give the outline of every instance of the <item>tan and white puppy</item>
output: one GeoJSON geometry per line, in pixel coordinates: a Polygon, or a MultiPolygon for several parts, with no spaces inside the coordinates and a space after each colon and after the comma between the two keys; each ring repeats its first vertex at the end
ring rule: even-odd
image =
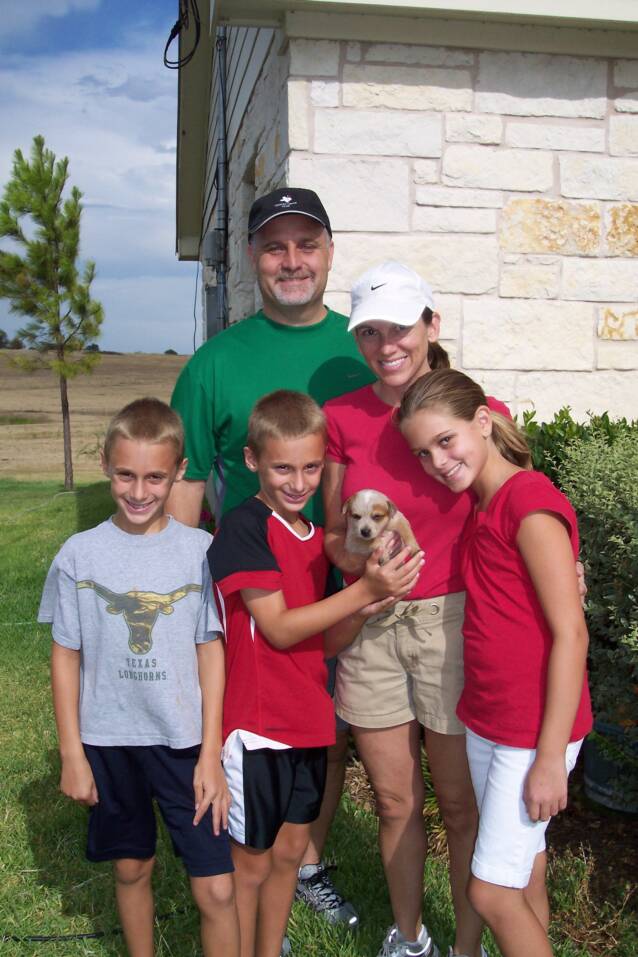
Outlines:
{"type": "Polygon", "coordinates": [[[342,512],[346,517],[347,524],[345,547],[348,552],[369,556],[378,546],[385,546],[386,552],[379,561],[382,564],[404,547],[409,547],[414,555],[420,547],[414,536],[408,521],[388,497],[373,489],[363,489],[348,498],[342,506],[342,512]],[[400,539],[400,546],[397,541],[397,535],[400,539]]]}

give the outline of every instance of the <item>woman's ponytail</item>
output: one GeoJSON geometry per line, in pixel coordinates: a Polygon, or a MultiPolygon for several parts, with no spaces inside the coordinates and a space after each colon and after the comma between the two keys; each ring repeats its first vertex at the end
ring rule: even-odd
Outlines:
{"type": "Polygon", "coordinates": [[[532,469],[532,459],[529,447],[523,434],[514,421],[495,411],[491,411],[492,425],[492,439],[497,449],[503,457],[515,465],[527,470],[532,469]]]}
{"type": "MultiPolygon", "coordinates": [[[[450,360],[447,351],[440,345],[438,341],[428,343],[428,350],[427,359],[430,370],[445,369],[450,368],[450,360]]],[[[426,306],[421,317],[427,328],[432,324],[434,314],[433,310],[426,306]]]]}

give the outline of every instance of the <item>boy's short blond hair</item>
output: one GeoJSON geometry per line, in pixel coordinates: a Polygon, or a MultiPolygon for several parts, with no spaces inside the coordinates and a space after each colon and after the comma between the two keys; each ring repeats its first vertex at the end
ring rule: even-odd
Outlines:
{"type": "Polygon", "coordinates": [[[256,457],[260,455],[268,439],[294,439],[320,433],[325,440],[326,434],[326,420],[323,412],[315,400],[306,394],[291,390],[282,389],[267,394],[257,401],[251,413],[248,424],[247,445],[256,457]]]}
{"type": "Polygon", "coordinates": [[[184,457],[184,428],[179,414],[163,401],[153,397],[146,397],[132,401],[113,417],[107,428],[103,449],[104,458],[108,464],[115,443],[118,438],[147,442],[152,444],[171,443],[175,450],[175,460],[180,463],[184,457]]]}

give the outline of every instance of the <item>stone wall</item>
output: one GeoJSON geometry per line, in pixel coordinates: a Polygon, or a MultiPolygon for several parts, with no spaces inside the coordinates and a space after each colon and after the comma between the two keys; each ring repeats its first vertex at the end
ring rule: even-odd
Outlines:
{"type": "Polygon", "coordinates": [[[261,146],[258,193],[280,182],[317,189],[327,207],[335,229],[335,260],[326,301],[347,313],[351,281],[372,264],[391,257],[408,263],[432,283],[442,317],[442,335],[457,365],[478,378],[490,392],[507,401],[515,413],[534,406],[543,419],[567,403],[582,418],[588,409],[638,417],[638,61],[551,54],[469,50],[411,44],[360,42],[293,38],[279,60],[286,61],[288,108],[287,143],[272,112],[273,104],[258,89],[259,107],[273,127],[261,146]]]}

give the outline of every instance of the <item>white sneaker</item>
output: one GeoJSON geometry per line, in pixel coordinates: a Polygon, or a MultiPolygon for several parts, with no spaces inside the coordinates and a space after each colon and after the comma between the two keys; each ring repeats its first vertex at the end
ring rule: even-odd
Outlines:
{"type": "MultiPolygon", "coordinates": [[[[450,946],[448,950],[448,957],[465,957],[465,955],[454,955],[452,946],[450,946]]],[[[481,957],[489,957],[485,948],[481,944],[481,957]]]]}
{"type": "Polygon", "coordinates": [[[439,951],[432,939],[424,923],[416,941],[407,941],[401,933],[395,923],[388,931],[377,957],[440,957],[439,951]]]}

